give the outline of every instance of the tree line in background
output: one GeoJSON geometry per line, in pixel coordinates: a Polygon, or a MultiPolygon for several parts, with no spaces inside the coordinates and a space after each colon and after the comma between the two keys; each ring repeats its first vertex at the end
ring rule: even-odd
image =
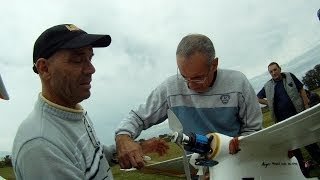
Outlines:
{"type": "Polygon", "coordinates": [[[7,155],[3,158],[1,158],[0,163],[0,168],[7,167],[12,167],[11,156],[7,155]]]}
{"type": "Polygon", "coordinates": [[[306,72],[306,74],[303,78],[302,81],[307,88],[311,91],[316,89],[320,87],[320,64],[317,64],[314,68],[306,72]]]}

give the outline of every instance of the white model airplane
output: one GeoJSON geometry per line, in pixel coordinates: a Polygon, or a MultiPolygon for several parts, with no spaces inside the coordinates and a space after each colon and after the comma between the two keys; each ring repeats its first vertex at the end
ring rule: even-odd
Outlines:
{"type": "MultiPolygon", "coordinates": [[[[209,168],[210,179],[225,180],[293,180],[306,179],[300,170],[299,165],[295,157],[288,158],[288,150],[296,149],[320,141],[320,104],[317,105],[281,122],[247,136],[239,137],[240,147],[241,151],[234,155],[229,154],[229,141],[233,138],[217,133],[212,133],[206,136],[213,135],[213,140],[209,143],[211,147],[211,151],[201,155],[197,153],[192,154],[190,162],[199,172],[200,176],[203,166],[195,164],[200,159],[208,162],[212,165],[209,168]]],[[[186,145],[191,137],[187,136],[182,133],[182,126],[173,112],[169,110],[168,113],[169,124],[171,129],[176,132],[173,139],[178,145],[186,145]]],[[[173,164],[179,163],[181,169],[182,159],[184,159],[184,169],[186,173],[186,178],[190,180],[190,167],[185,163],[189,161],[190,156],[187,158],[177,158],[147,166],[146,168],[159,170],[163,169],[170,172],[170,167],[174,167],[173,164]]],[[[175,172],[178,169],[171,169],[175,172]]]]}

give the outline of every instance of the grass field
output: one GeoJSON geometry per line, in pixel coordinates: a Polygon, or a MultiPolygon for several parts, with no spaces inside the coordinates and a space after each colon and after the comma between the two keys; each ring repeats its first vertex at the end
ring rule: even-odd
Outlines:
{"type": "MultiPolygon", "coordinates": [[[[171,180],[180,180],[185,178],[169,176],[158,174],[150,174],[142,173],[138,171],[125,172],[120,170],[119,166],[115,166],[111,168],[115,179],[118,180],[125,180],[129,179],[140,180],[164,180],[162,179],[171,180]]],[[[159,162],[164,160],[171,159],[177,157],[182,156],[182,152],[180,148],[174,144],[173,143],[169,143],[170,149],[167,155],[166,156],[160,157],[155,154],[149,154],[149,155],[152,159],[153,162],[159,162]]],[[[0,176],[4,177],[6,179],[15,179],[14,177],[12,168],[8,167],[4,168],[0,168],[0,176]]],[[[263,127],[267,127],[273,124],[269,112],[264,112],[263,115],[263,127]]],[[[319,167],[316,169],[311,170],[310,175],[313,177],[320,177],[320,169],[319,167]]],[[[305,160],[310,160],[311,158],[305,148],[301,148],[305,160]]],[[[320,88],[315,91],[319,94],[320,94],[320,88]]]]}
{"type": "Polygon", "coordinates": [[[3,167],[5,168],[0,168],[0,176],[1,176],[6,179],[8,180],[12,180],[15,179],[14,172],[13,174],[13,169],[10,167],[3,167]]]}

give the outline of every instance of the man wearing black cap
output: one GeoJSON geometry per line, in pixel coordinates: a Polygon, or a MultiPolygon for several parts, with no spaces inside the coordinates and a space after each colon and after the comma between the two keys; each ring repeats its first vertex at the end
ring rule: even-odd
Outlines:
{"type": "MultiPolygon", "coordinates": [[[[109,164],[115,153],[115,146],[106,146],[101,144],[96,135],[91,121],[86,111],[81,107],[79,103],[90,97],[91,80],[95,69],[91,62],[93,55],[93,48],[98,47],[107,47],[111,42],[111,37],[108,35],[103,35],[89,34],[72,24],[62,24],[50,28],[45,31],[39,36],[34,45],[33,58],[33,71],[39,75],[42,85],[42,90],[35,105],[33,110],[20,126],[15,137],[12,153],[12,160],[16,179],[113,179],[109,164]]],[[[143,149],[148,149],[141,145],[143,149]]]]}
{"type": "Polygon", "coordinates": [[[39,96],[32,111],[27,118],[23,121],[18,130],[15,138],[12,153],[12,158],[16,179],[113,179],[108,162],[111,158],[114,147],[103,146],[97,138],[87,113],[78,103],[90,97],[92,74],[96,71],[91,62],[94,47],[107,47],[111,42],[111,37],[107,35],[88,34],[84,31],[71,24],[65,24],[52,27],[43,32],[38,38],[34,45],[33,58],[33,71],[39,75],[42,85],[42,91],[39,96]]]}

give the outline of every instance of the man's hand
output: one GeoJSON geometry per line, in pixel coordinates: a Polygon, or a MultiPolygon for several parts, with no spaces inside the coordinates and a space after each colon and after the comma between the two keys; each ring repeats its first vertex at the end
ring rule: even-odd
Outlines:
{"type": "Polygon", "coordinates": [[[289,150],[288,153],[288,158],[291,159],[294,155],[293,151],[291,150],[289,150]]]}
{"type": "Polygon", "coordinates": [[[238,137],[234,137],[234,138],[230,140],[229,145],[229,153],[232,154],[236,154],[239,150],[240,152],[239,143],[238,137]]]}
{"type": "Polygon", "coordinates": [[[142,169],[140,168],[144,167],[143,152],[141,147],[139,144],[139,143],[133,141],[133,139],[127,135],[117,135],[116,138],[116,144],[117,154],[119,162],[120,167],[124,169],[128,169],[133,167],[138,169],[142,169]]]}
{"type": "Polygon", "coordinates": [[[148,153],[152,153],[153,152],[157,153],[161,156],[167,153],[167,151],[169,148],[168,144],[163,139],[157,138],[153,138],[141,142],[140,144],[142,148],[142,150],[144,154],[148,153]]]}
{"type": "Polygon", "coordinates": [[[268,105],[268,101],[265,99],[260,99],[258,96],[258,101],[259,103],[264,105],[268,105]]]}

